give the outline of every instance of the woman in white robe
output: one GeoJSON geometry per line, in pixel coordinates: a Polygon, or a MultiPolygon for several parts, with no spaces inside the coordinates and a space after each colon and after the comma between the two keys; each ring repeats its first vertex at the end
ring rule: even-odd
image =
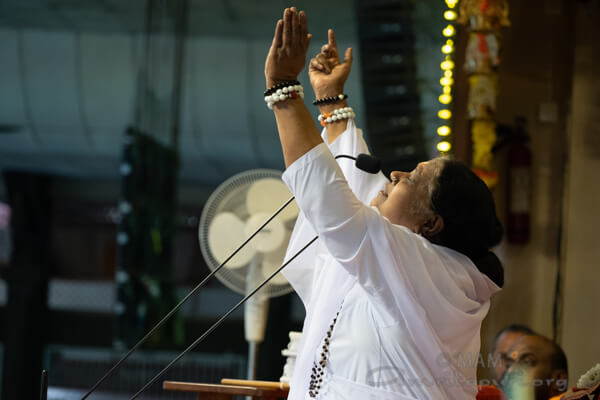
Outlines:
{"type": "MultiPolygon", "coordinates": [[[[340,168],[334,159],[331,151],[365,152],[366,146],[352,122],[348,122],[346,131],[326,147],[300,98],[278,102],[273,106],[287,169],[283,176],[303,212],[290,245],[291,249],[302,246],[304,237],[312,238],[313,229],[319,236],[318,246],[307,257],[288,267],[286,274],[304,302],[307,314],[289,398],[360,399],[474,399],[476,362],[464,363],[459,360],[478,359],[480,325],[489,308],[489,298],[502,285],[497,273],[481,273],[485,269],[470,258],[491,259],[487,247],[500,239],[497,227],[475,222],[471,233],[465,232],[466,241],[455,238],[457,209],[471,208],[477,217],[479,207],[464,203],[472,196],[455,196],[451,188],[466,186],[455,178],[464,178],[464,168],[443,159],[422,163],[412,173],[392,172],[392,183],[382,183],[382,178],[369,179],[351,165],[340,168]],[[369,206],[364,204],[376,185],[380,190],[369,206]],[[487,236],[481,245],[472,253],[472,242],[479,242],[478,236],[487,236]],[[495,234],[481,234],[481,226],[495,234]],[[465,250],[464,254],[449,247],[465,250]]],[[[309,40],[305,15],[293,9],[285,9],[283,20],[279,21],[265,67],[267,87],[296,77],[303,67],[309,40]]],[[[348,72],[352,53],[347,51],[344,64],[329,64],[322,56],[314,67],[325,75],[338,67],[344,82],[348,72]]],[[[311,80],[314,86],[315,71],[311,69],[311,80]]],[[[493,224],[497,223],[492,202],[493,224]]],[[[465,189],[472,190],[473,184],[467,184],[465,189]]],[[[475,189],[482,190],[475,182],[475,189]]]]}

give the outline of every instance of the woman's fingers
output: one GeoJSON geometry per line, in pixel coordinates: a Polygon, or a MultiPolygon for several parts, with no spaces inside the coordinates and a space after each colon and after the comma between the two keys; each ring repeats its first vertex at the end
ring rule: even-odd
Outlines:
{"type": "Polygon", "coordinates": [[[352,48],[348,48],[345,53],[343,62],[341,65],[341,67],[346,77],[348,76],[350,72],[353,59],[353,57],[352,48]]]}
{"type": "Polygon", "coordinates": [[[292,24],[292,44],[295,46],[303,44],[303,39],[301,38],[300,29],[300,24],[299,15],[296,8],[292,6],[291,10],[292,16],[291,20],[292,24]]]}
{"type": "Polygon", "coordinates": [[[283,24],[283,20],[279,19],[276,25],[276,26],[272,44],[272,48],[276,49],[282,46],[282,40],[283,24]]]}
{"type": "Polygon", "coordinates": [[[304,12],[300,12],[294,7],[284,9],[282,19],[277,22],[271,47],[267,56],[265,63],[265,75],[268,86],[279,80],[294,79],[306,65],[306,53],[311,37],[307,27],[307,19],[304,12]]]}
{"type": "Polygon", "coordinates": [[[327,58],[324,54],[320,53],[318,53],[315,57],[319,62],[323,64],[327,64],[327,58]]]}
{"type": "Polygon", "coordinates": [[[337,55],[337,44],[334,32],[332,29],[329,29],[328,32],[328,45],[330,49],[335,51],[337,55]]]}
{"type": "Polygon", "coordinates": [[[288,8],[284,9],[283,20],[283,47],[291,47],[293,38],[292,31],[292,11],[288,8]]]}
{"type": "Polygon", "coordinates": [[[328,73],[326,67],[314,58],[310,60],[310,68],[316,70],[320,71],[324,73],[328,73]]]}
{"type": "Polygon", "coordinates": [[[306,15],[304,11],[300,11],[299,15],[300,29],[300,34],[302,41],[303,39],[304,48],[307,49],[309,43],[312,36],[308,33],[308,28],[307,19],[306,15]]]}
{"type": "Polygon", "coordinates": [[[314,59],[325,67],[325,71],[323,71],[327,73],[331,72],[331,69],[326,56],[321,53],[319,53],[314,59]]]}
{"type": "Polygon", "coordinates": [[[350,67],[352,63],[353,59],[353,55],[352,48],[348,48],[345,53],[343,62],[348,64],[348,67],[350,67]]]}

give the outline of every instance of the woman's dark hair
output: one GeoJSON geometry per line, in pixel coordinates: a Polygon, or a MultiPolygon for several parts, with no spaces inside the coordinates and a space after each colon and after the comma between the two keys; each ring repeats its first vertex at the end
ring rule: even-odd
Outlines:
{"type": "Polygon", "coordinates": [[[503,228],[496,215],[494,200],[490,191],[483,181],[467,166],[455,160],[448,159],[444,162],[431,197],[433,210],[443,218],[444,224],[444,229],[431,240],[435,243],[450,248],[463,254],[470,258],[479,270],[486,275],[499,286],[503,286],[504,280],[503,268],[498,258],[489,249],[501,241],[503,233],[503,228]]]}

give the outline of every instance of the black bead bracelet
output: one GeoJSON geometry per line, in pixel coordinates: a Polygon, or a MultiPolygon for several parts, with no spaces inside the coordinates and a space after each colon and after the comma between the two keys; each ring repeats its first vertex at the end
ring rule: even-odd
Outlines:
{"type": "Polygon", "coordinates": [[[330,97],[320,98],[322,99],[317,99],[312,102],[313,105],[317,106],[323,104],[335,103],[341,101],[342,101],[348,98],[348,95],[344,94],[338,94],[340,95],[330,97]]]}
{"type": "Polygon", "coordinates": [[[287,81],[280,83],[279,83],[267,89],[264,93],[264,97],[268,96],[274,93],[279,89],[286,87],[295,85],[299,85],[301,83],[297,80],[289,80],[291,81],[287,81]]]}

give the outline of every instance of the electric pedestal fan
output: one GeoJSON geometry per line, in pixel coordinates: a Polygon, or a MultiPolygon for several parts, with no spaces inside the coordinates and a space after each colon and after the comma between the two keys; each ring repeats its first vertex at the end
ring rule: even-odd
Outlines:
{"type": "MultiPolygon", "coordinates": [[[[199,240],[201,251],[207,264],[211,270],[215,269],[286,201],[290,198],[291,194],[281,179],[281,171],[269,169],[254,169],[235,175],[224,182],[209,197],[201,215],[199,226],[199,240]]],[[[241,294],[247,294],[282,265],[289,240],[299,209],[293,201],[220,270],[215,275],[227,287],[241,294]]],[[[286,294],[294,290],[280,272],[265,286],[246,302],[244,315],[245,337],[249,344],[248,367],[248,379],[255,379],[257,348],[264,338],[269,298],[286,294]]]]}

